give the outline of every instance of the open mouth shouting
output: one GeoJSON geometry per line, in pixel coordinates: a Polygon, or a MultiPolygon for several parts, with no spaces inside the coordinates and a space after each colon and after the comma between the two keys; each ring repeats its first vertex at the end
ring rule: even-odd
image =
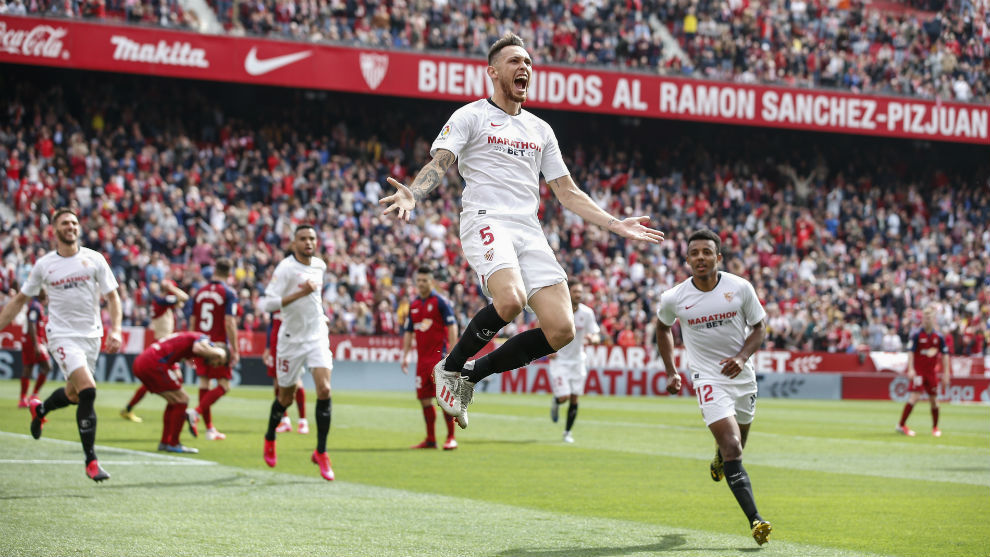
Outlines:
{"type": "Polygon", "coordinates": [[[513,91],[518,95],[525,95],[529,85],[530,75],[524,73],[517,75],[513,81],[513,91]]]}

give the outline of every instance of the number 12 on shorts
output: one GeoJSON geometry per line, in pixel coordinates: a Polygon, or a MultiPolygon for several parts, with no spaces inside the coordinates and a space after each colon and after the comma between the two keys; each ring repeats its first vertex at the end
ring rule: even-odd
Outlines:
{"type": "Polygon", "coordinates": [[[705,385],[701,385],[697,392],[698,399],[700,404],[708,403],[714,401],[714,398],[712,394],[712,385],[708,384],[703,384],[705,385]]]}

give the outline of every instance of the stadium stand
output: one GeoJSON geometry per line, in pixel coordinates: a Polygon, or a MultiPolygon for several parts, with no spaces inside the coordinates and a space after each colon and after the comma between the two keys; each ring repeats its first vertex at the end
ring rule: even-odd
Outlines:
{"type": "MultiPolygon", "coordinates": [[[[382,217],[378,204],[388,174],[406,180],[427,160],[430,138],[453,108],[446,103],[393,99],[386,105],[360,96],[60,71],[12,66],[0,78],[0,163],[4,179],[0,200],[13,210],[3,216],[1,293],[19,285],[51,238],[47,220],[54,207],[69,204],[80,208],[88,246],[103,251],[122,285],[125,324],[144,325],[150,320],[148,281],[169,274],[188,292],[200,282],[216,256],[230,256],[236,261],[234,277],[242,302],[241,328],[264,331],[268,318],[256,304],[294,224],[314,222],[329,271],[324,297],[333,333],[390,333],[410,291],[412,271],[423,261],[437,261],[438,274],[462,324],[484,303],[472,274],[457,249],[457,171],[447,173],[448,184],[418,209],[412,224],[382,217]]],[[[659,248],[634,247],[566,213],[545,189],[541,213],[545,229],[568,272],[586,283],[609,342],[650,343],[658,293],[688,276],[683,261],[684,238],[697,226],[710,226],[723,237],[727,270],[751,279],[768,309],[771,347],[849,352],[903,343],[919,317],[909,310],[936,298],[945,302],[938,327],[952,332],[956,354],[984,354],[990,342],[990,165],[983,146],[915,142],[591,116],[567,118],[567,112],[541,112],[557,128],[574,180],[601,205],[651,215],[669,239],[659,248]]],[[[524,316],[505,331],[532,326],[524,316]]]]}

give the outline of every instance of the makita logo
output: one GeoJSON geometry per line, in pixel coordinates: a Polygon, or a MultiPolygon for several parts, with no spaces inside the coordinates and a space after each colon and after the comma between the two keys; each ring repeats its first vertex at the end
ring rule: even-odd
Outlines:
{"type": "Polygon", "coordinates": [[[204,49],[194,48],[187,42],[175,41],[170,44],[163,40],[159,40],[157,44],[139,43],[124,36],[114,35],[110,40],[116,47],[112,56],[114,60],[189,67],[208,68],[209,64],[206,58],[204,49]]]}
{"type": "Polygon", "coordinates": [[[61,27],[57,28],[49,25],[38,25],[29,30],[8,29],[6,21],[0,21],[0,51],[15,54],[46,58],[69,58],[69,52],[63,49],[62,39],[67,34],[68,30],[61,27]]]}

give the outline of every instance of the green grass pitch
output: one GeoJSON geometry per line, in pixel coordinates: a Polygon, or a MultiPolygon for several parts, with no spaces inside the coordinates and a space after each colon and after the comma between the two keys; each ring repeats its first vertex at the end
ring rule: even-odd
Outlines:
{"type": "Polygon", "coordinates": [[[549,421],[549,396],[478,394],[471,408],[471,427],[457,434],[462,447],[455,451],[411,451],[407,447],[423,439],[422,416],[412,393],[335,392],[329,449],[338,481],[324,482],[309,459],[316,433],[279,435],[279,466],[268,470],[260,456],[272,389],[239,387],[214,406],[214,420],[228,440],[210,442],[183,434],[183,441],[202,450],[199,455],[180,457],[156,452],[164,401],[150,394],[136,410],[145,423],[124,422],[117,414],[133,391],[132,385],[100,385],[98,397],[98,456],[113,478],[98,486],[85,477],[72,408],[53,412],[40,441],[28,436],[28,411],[16,408],[17,381],[2,381],[0,391],[0,556],[418,556],[544,557],[675,556],[990,556],[990,407],[942,405],[943,438],[932,438],[927,403],[918,405],[909,423],[919,434],[911,439],[894,434],[900,403],[762,399],[744,457],[760,511],[775,527],[770,543],[760,549],[751,538],[743,516],[725,483],[712,483],[707,470],[714,445],[693,399],[583,398],[572,445],[561,443],[562,426],[549,421]]]}

